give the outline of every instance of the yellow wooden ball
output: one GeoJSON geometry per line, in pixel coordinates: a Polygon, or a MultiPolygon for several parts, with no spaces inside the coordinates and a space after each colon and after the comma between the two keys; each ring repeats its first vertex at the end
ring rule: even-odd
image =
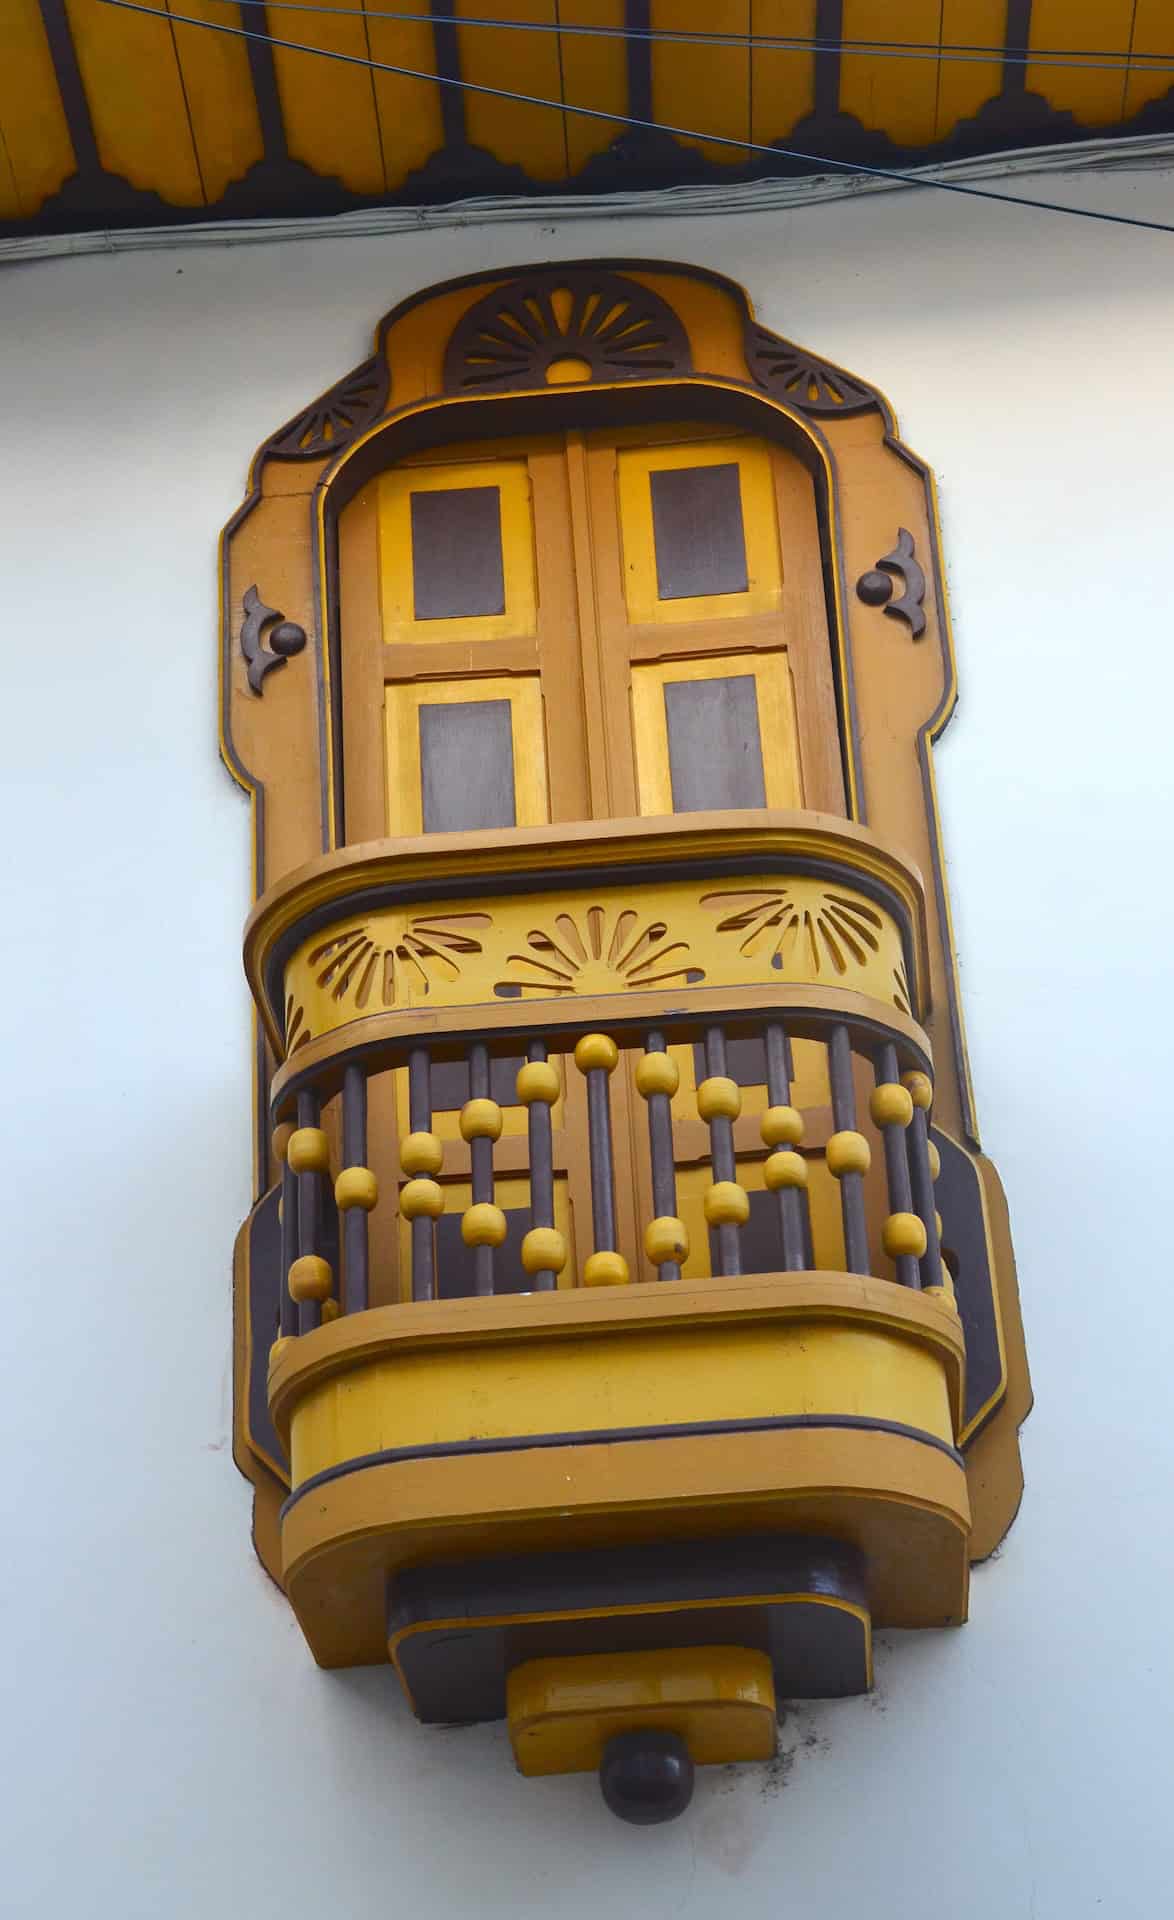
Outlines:
{"type": "Polygon", "coordinates": [[[933,1093],[932,1083],[925,1073],[918,1071],[910,1071],[902,1074],[902,1084],[909,1092],[914,1106],[928,1110],[932,1103],[933,1093]]]}
{"type": "Polygon", "coordinates": [[[290,1336],[284,1335],[278,1337],[271,1345],[269,1349],[268,1362],[270,1370],[274,1367],[285,1351],[294,1345],[294,1339],[290,1336]]]}
{"type": "Polygon", "coordinates": [[[428,1178],[417,1178],[408,1182],[401,1191],[399,1201],[401,1215],[409,1221],[419,1217],[438,1218],[444,1213],[444,1194],[438,1183],[428,1178]]]}
{"type": "Polygon", "coordinates": [[[338,1208],[344,1211],[357,1207],[369,1213],[375,1207],[378,1197],[378,1185],[376,1176],[370,1169],[360,1166],[353,1166],[341,1170],[335,1181],[335,1198],[338,1208]]]}
{"type": "Polygon", "coordinates": [[[805,1188],[808,1183],[808,1168],[806,1160],[799,1153],[789,1150],[772,1153],[764,1163],[763,1174],[766,1187],[773,1191],[790,1188],[805,1188]]]}
{"type": "Polygon", "coordinates": [[[844,1130],[832,1134],[828,1140],[826,1150],[826,1161],[829,1170],[837,1179],[851,1173],[867,1174],[871,1165],[871,1151],[867,1140],[861,1133],[851,1130],[844,1130]]]}
{"type": "Polygon", "coordinates": [[[615,1069],[618,1061],[618,1050],[614,1041],[606,1034],[592,1033],[583,1036],[576,1045],[574,1055],[576,1067],[585,1074],[591,1071],[601,1069],[609,1074],[615,1069]]]}
{"type": "Polygon", "coordinates": [[[940,1212],[935,1211],[934,1217],[935,1231],[939,1244],[942,1238],[943,1230],[942,1218],[940,1212]]]}
{"type": "Polygon", "coordinates": [[[282,1122],[273,1129],[272,1140],[272,1147],[274,1155],[279,1163],[285,1161],[289,1140],[294,1130],[293,1126],[287,1122],[282,1122]]]}
{"type": "Polygon", "coordinates": [[[700,1116],[706,1123],[718,1118],[736,1119],[741,1111],[741,1092],[736,1082],[728,1076],[711,1076],[701,1082],[697,1089],[697,1105],[700,1116]]]}
{"type": "Polygon", "coordinates": [[[656,1094],[675,1096],[679,1086],[679,1070],[676,1062],[668,1052],[652,1051],[642,1056],[636,1068],[636,1082],[639,1093],[646,1099],[656,1094]]]}
{"type": "Polygon", "coordinates": [[[476,1138],[486,1138],[495,1141],[501,1136],[503,1120],[502,1110],[496,1101],[486,1098],[474,1098],[465,1103],[459,1116],[459,1126],[462,1138],[468,1143],[476,1138]]]}
{"type": "Polygon", "coordinates": [[[339,1301],[331,1297],[323,1301],[321,1307],[321,1321],[323,1325],[329,1324],[340,1318],[341,1308],[339,1301]]]}
{"type": "Polygon", "coordinates": [[[287,1158],[289,1166],[297,1173],[327,1171],[329,1164],[329,1147],[326,1133],[320,1128],[297,1128],[290,1134],[287,1144],[287,1158]]]}
{"type": "Polygon", "coordinates": [[[744,1225],[749,1218],[750,1208],[749,1196],[738,1183],[730,1181],[719,1181],[709,1187],[704,1198],[704,1212],[707,1223],[712,1226],[729,1225],[744,1225]]]}
{"type": "Polygon", "coordinates": [[[927,1238],[924,1224],[918,1215],[911,1212],[895,1212],[886,1218],[882,1232],[882,1241],[885,1253],[893,1259],[903,1256],[921,1257],[926,1252],[927,1238]]]}
{"type": "Polygon", "coordinates": [[[465,1244],[471,1247],[485,1246],[498,1247],[505,1241],[507,1230],[507,1224],[504,1211],[488,1201],[474,1204],[464,1211],[461,1220],[461,1234],[465,1244]]]}
{"type": "Polygon", "coordinates": [[[941,1171],[941,1160],[939,1150],[932,1140],[927,1143],[928,1161],[931,1179],[937,1181],[941,1171]]]}
{"type": "Polygon", "coordinates": [[[762,1115],[760,1121],[760,1130],[763,1141],[768,1147],[797,1146],[803,1137],[804,1125],[801,1113],[791,1105],[777,1105],[768,1108],[762,1115]]]}
{"type": "Polygon", "coordinates": [[[668,1262],[681,1263],[687,1259],[690,1247],[688,1232],[683,1221],[675,1216],[661,1216],[652,1220],[646,1228],[644,1236],[644,1248],[649,1261],[658,1266],[668,1262]]]}
{"type": "Polygon", "coordinates": [[[303,1255],[293,1262],[289,1271],[288,1286],[291,1298],[298,1303],[327,1300],[332,1290],[333,1279],[330,1266],[324,1258],[314,1255],[303,1255]]]}
{"type": "Polygon", "coordinates": [[[441,1140],[431,1132],[417,1131],[404,1136],[400,1149],[400,1160],[403,1171],[410,1176],[424,1175],[435,1176],[442,1169],[444,1152],[441,1140]]]}
{"type": "Polygon", "coordinates": [[[551,1105],[558,1099],[560,1091],[560,1080],[556,1068],[548,1062],[533,1061],[523,1065],[518,1072],[516,1080],[516,1094],[519,1103],[528,1106],[536,1102],[551,1105]]]}
{"type": "Polygon", "coordinates": [[[628,1263],[622,1254],[609,1250],[600,1250],[589,1256],[585,1263],[583,1274],[583,1284],[588,1287],[626,1285],[630,1277],[628,1263]]]}
{"type": "Polygon", "coordinates": [[[908,1087],[895,1083],[884,1083],[875,1087],[870,1097],[869,1108],[872,1121],[879,1128],[891,1125],[908,1126],[912,1120],[913,1110],[913,1101],[908,1087]]]}
{"type": "Polygon", "coordinates": [[[523,1240],[521,1250],[522,1265],[526,1273],[532,1275],[548,1271],[561,1272],[566,1263],[568,1255],[567,1243],[563,1234],[553,1227],[536,1227],[529,1230],[523,1240]]]}

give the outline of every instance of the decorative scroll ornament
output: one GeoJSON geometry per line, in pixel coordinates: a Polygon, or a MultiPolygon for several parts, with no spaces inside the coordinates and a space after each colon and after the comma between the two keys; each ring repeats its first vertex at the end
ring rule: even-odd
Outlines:
{"type": "Polygon", "coordinates": [[[690,346],[681,323],[664,300],[638,283],[606,270],[580,269],[533,274],[498,288],[467,311],[451,337],[445,359],[444,382],[447,391],[501,391],[539,386],[650,377],[691,372],[690,346]]]}
{"type": "Polygon", "coordinates": [[[249,684],[254,693],[261,695],[264,677],[270,670],[284,665],[288,659],[302,650],[306,643],[306,632],[300,625],[285,620],[283,614],[261,601],[255,584],[246,590],[243,600],[244,617],[240,635],[241,652],[247,664],[249,684]]]}
{"type": "Polygon", "coordinates": [[[745,348],[747,361],[757,383],[772,396],[789,403],[806,414],[819,416],[856,414],[879,405],[876,393],[866,384],[752,321],[747,327],[745,348]]]}
{"type": "Polygon", "coordinates": [[[272,436],[265,448],[266,455],[292,459],[317,457],[338,451],[375,422],[383,410],[387,395],[388,371],[384,358],[375,355],[348,374],[272,436]]]}
{"type": "Polygon", "coordinates": [[[926,584],[924,572],[915,557],[914,538],[906,528],[900,528],[895,549],[878,560],[877,569],[864,572],[857,582],[857,596],[868,606],[882,606],[888,616],[907,620],[914,641],[925,633],[926,617],[923,608],[926,584]],[[901,580],[904,592],[897,598],[893,599],[895,577],[901,580]]]}

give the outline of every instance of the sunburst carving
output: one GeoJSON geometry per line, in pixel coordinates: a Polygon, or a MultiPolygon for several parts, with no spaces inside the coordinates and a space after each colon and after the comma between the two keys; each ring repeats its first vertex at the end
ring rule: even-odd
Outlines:
{"type": "Polygon", "coordinates": [[[844,975],[853,964],[862,966],[879,951],[884,922],[879,912],[859,900],[825,889],[811,901],[799,901],[785,886],[769,891],[744,891],[708,894],[702,904],[719,915],[717,932],[740,934],[739,951],[749,959],[768,953],[772,967],[785,972],[791,968],[844,975]]]}
{"type": "Polygon", "coordinates": [[[375,421],[383,409],[387,391],[387,367],[381,356],[374,356],[346,376],[275,434],[266,449],[270,455],[287,458],[310,458],[340,450],[375,421]]]}
{"type": "Polygon", "coordinates": [[[537,927],[527,935],[528,952],[508,955],[506,976],[495,984],[495,993],[586,994],[669,985],[698,984],[705,972],[693,962],[687,942],[671,939],[666,921],[646,918],[631,908],[610,911],[593,905],[577,913],[556,913],[549,928],[537,927]]]}
{"type": "Polygon", "coordinates": [[[754,323],[747,329],[746,356],[757,383],[768,392],[811,415],[850,415],[878,405],[876,393],[862,382],[754,323]]]}
{"type": "Polygon", "coordinates": [[[372,1005],[390,1006],[407,997],[411,989],[426,996],[435,980],[451,982],[460,978],[465,961],[482,953],[482,942],[476,935],[492,924],[487,913],[424,916],[414,920],[391,946],[373,938],[365,922],[335,933],[310,951],[307,959],[317,985],[339,1003],[349,999],[360,1013],[372,1005]]]}
{"type": "Polygon", "coordinates": [[[455,329],[445,356],[445,388],[450,391],[498,391],[551,384],[647,377],[691,371],[688,341],[680,321],[662,298],[635,282],[612,272],[579,270],[530,275],[500,288],[474,305],[455,329]]]}

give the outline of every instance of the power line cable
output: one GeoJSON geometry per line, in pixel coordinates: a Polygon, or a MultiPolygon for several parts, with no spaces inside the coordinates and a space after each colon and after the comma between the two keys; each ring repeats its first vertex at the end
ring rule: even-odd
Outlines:
{"type": "Polygon", "coordinates": [[[863,178],[873,178],[1036,210],[1048,211],[1129,227],[1174,234],[1174,225],[1048,201],[1001,193],[996,190],[927,178],[913,172],[866,165],[776,145],[769,145],[604,110],[591,108],[394,64],[379,62],[334,50],[314,47],[141,4],[141,0],[101,0],[102,4],[171,23],[182,24],[352,66],[368,71],[421,80],[433,84],[623,126],[728,147],[777,159],[795,159],[818,169],[831,169],[863,178]]]}
{"type": "Polygon", "coordinates": [[[362,7],[331,6],[320,0],[214,0],[220,4],[330,17],[482,29],[657,44],[695,44],[710,47],[894,59],[910,59],[959,64],[1040,65],[1093,72],[1174,74],[1174,54],[1133,53],[1115,49],[1034,49],[1021,51],[970,43],[888,42],[750,33],[740,34],[681,29],[619,27],[503,19],[450,13],[394,11],[362,7]]]}

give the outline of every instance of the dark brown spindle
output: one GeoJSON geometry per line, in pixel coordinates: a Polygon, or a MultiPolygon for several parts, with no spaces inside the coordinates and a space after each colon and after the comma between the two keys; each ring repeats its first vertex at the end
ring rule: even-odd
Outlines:
{"type": "MultiPolygon", "coordinates": [[[[368,1213],[362,1205],[351,1205],[343,1213],[343,1238],[345,1290],[342,1305],[345,1313],[364,1311],[368,1305],[369,1277],[369,1248],[368,1213]]],[[[367,1087],[365,1070],[357,1065],[349,1065],[344,1072],[342,1106],[343,1162],[345,1168],[367,1168],[367,1087]]]]}
{"type": "Polygon", "coordinates": [[[587,1087],[593,1251],[583,1269],[586,1285],[627,1279],[627,1265],[618,1251],[609,1078],[618,1061],[618,1048],[608,1035],[589,1032],[576,1043],[574,1058],[577,1069],[584,1075],[587,1087]]]}
{"type": "Polygon", "coordinates": [[[281,1336],[292,1336],[298,1332],[298,1310],[288,1288],[289,1273],[298,1253],[298,1209],[297,1176],[284,1158],[282,1164],[281,1195],[281,1260],[282,1282],[280,1291],[279,1328],[281,1336]]]}
{"type": "MultiPolygon", "coordinates": [[[[554,1228],[553,1134],[550,1102],[533,1098],[528,1105],[528,1131],[530,1174],[530,1223],[532,1228],[554,1228]]],[[[535,1290],[553,1290],[558,1282],[554,1269],[540,1269],[533,1276],[535,1290]]],[[[548,1055],[545,1042],[531,1041],[527,1049],[528,1062],[546,1064],[548,1055]]]]}
{"type": "MultiPolygon", "coordinates": [[[[891,1213],[910,1213],[914,1211],[906,1129],[899,1121],[880,1125],[885,1157],[889,1209],[891,1213]]],[[[894,1043],[885,1043],[878,1050],[874,1062],[877,1087],[898,1084],[899,1074],[897,1051],[894,1043]]],[[[898,1283],[917,1290],[921,1285],[919,1259],[913,1254],[896,1254],[894,1264],[898,1283]]]]}
{"type": "MultiPolygon", "coordinates": [[[[788,1271],[809,1271],[813,1265],[807,1191],[800,1187],[787,1187],[777,1191],[784,1269],[788,1271]]],[[[768,1105],[773,1106],[790,1106],[792,1069],[790,1046],[783,1026],[771,1022],[765,1030],[768,1105]]]]}
{"type": "Polygon", "coordinates": [[[929,1085],[927,1077],[919,1072],[903,1076],[913,1095],[914,1109],[909,1131],[908,1151],[913,1209],[922,1220],[926,1233],[926,1251],[920,1262],[921,1288],[940,1287],[944,1284],[939,1236],[937,1231],[934,1187],[929,1154],[929,1110],[921,1101],[929,1085]]]}
{"type": "MultiPolygon", "coordinates": [[[[710,1155],[714,1183],[737,1181],[737,1173],[732,1120],[723,1114],[708,1120],[710,1136],[710,1155]]],[[[741,1274],[740,1229],[736,1224],[725,1222],[716,1227],[719,1274],[725,1278],[741,1274]]],[[[727,1076],[727,1057],[724,1031],[718,1027],[706,1029],[704,1044],[707,1077],[727,1076]]]]}
{"type": "MultiPolygon", "coordinates": [[[[655,1091],[646,1095],[654,1217],[674,1220],[677,1216],[677,1191],[672,1129],[671,1097],[668,1093],[655,1091]]],[[[670,1259],[658,1264],[658,1278],[662,1281],[678,1280],[681,1276],[681,1261],[670,1259]]],[[[664,1033],[654,1029],[646,1036],[646,1053],[659,1055],[667,1052],[664,1033]]]]}
{"type": "MultiPolygon", "coordinates": [[[[316,1169],[297,1173],[298,1257],[318,1255],[321,1224],[321,1197],[320,1182],[323,1176],[316,1169]]],[[[299,1128],[318,1128],[320,1124],[320,1102],[316,1092],[306,1091],[297,1094],[297,1120],[299,1128]]],[[[321,1304],[314,1300],[304,1300],[298,1303],[298,1329],[303,1334],[316,1329],[321,1323],[321,1304]]]]}
{"type": "MultiPolygon", "coordinates": [[[[470,1155],[472,1205],[494,1202],[493,1139],[487,1135],[479,1133],[469,1141],[470,1155]]],[[[487,1046],[478,1042],[469,1051],[469,1074],[470,1096],[472,1100],[489,1099],[491,1083],[490,1060],[487,1046]]],[[[488,1243],[474,1246],[474,1293],[478,1296],[491,1296],[494,1291],[494,1247],[488,1243]]]]}
{"type": "MultiPolygon", "coordinates": [[[[433,1300],[436,1294],[435,1226],[432,1217],[421,1215],[411,1220],[412,1296],[414,1301],[433,1300]]],[[[410,1051],[408,1066],[409,1098],[409,1129],[412,1134],[431,1134],[432,1120],[430,1061],[427,1048],[415,1048],[410,1051]]]]}
{"type": "MultiPolygon", "coordinates": [[[[838,1024],[832,1028],[828,1046],[829,1074],[835,1132],[856,1133],[856,1105],[850,1037],[846,1026],[838,1024]]],[[[867,1274],[870,1270],[868,1242],[862,1171],[851,1170],[840,1173],[839,1179],[846,1265],[849,1271],[867,1274]]]]}

